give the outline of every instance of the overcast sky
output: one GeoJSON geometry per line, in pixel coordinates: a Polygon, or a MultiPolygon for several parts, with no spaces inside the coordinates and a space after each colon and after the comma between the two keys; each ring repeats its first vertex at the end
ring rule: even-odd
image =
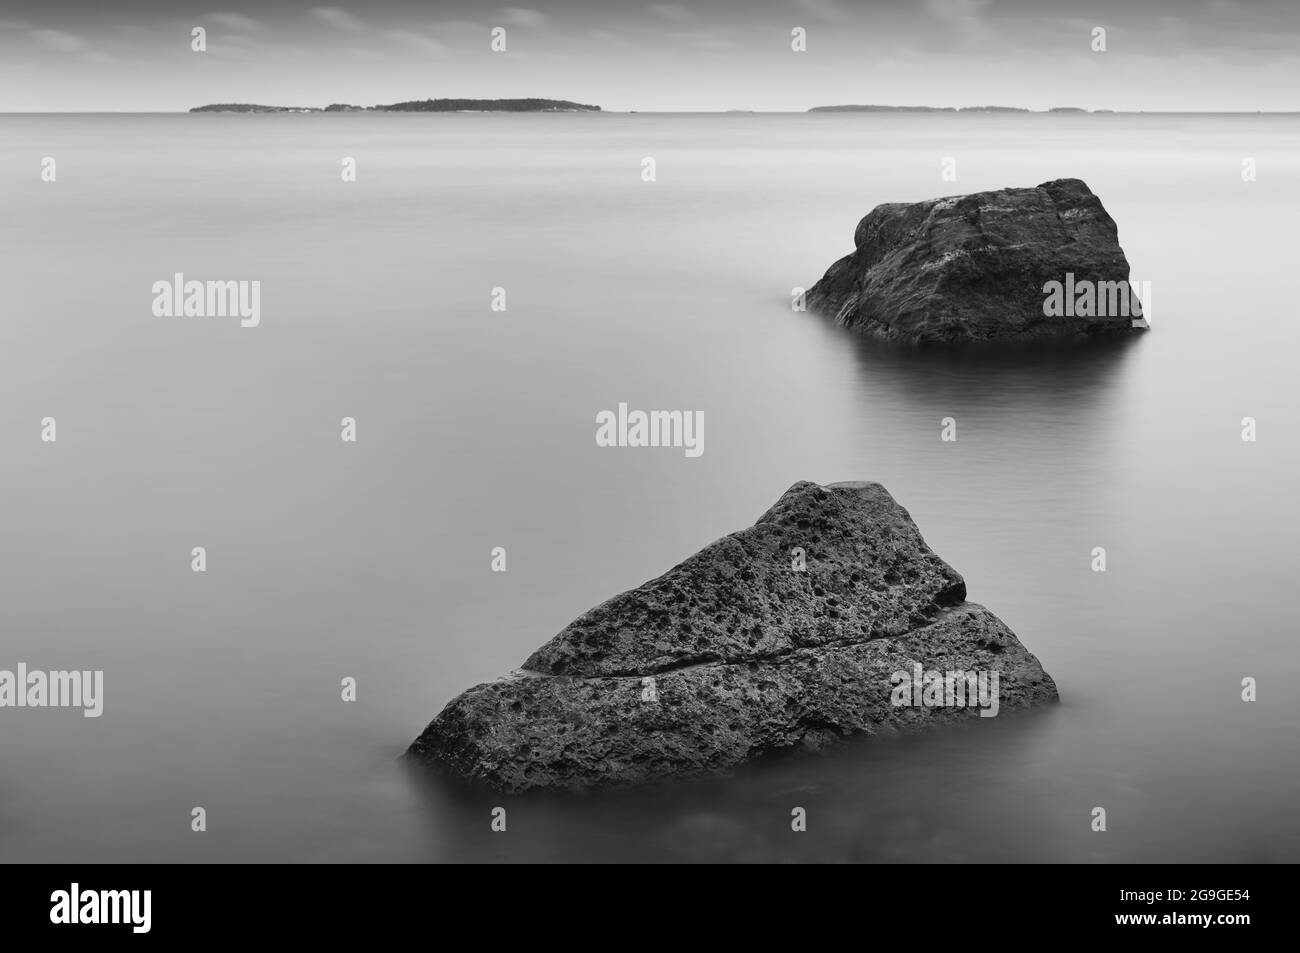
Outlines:
{"type": "Polygon", "coordinates": [[[224,5],[186,0],[70,0],[5,0],[0,17],[0,111],[87,110],[170,111],[216,101],[315,106],[338,102],[366,105],[432,97],[548,97],[591,103],[615,110],[802,110],[818,104],[859,103],[954,106],[987,104],[1157,110],[1300,110],[1300,0],[1100,0],[918,0],[908,4],[815,0],[707,0],[697,3],[646,3],[627,0],[531,0],[528,9],[457,0],[383,0],[329,7],[287,2],[224,5]],[[490,52],[490,29],[507,30],[507,52],[490,52]],[[191,29],[207,30],[207,53],[191,52],[191,29]],[[1107,29],[1107,52],[1091,51],[1092,29],[1107,29]],[[807,31],[807,52],[791,51],[791,29],[807,31]]]}

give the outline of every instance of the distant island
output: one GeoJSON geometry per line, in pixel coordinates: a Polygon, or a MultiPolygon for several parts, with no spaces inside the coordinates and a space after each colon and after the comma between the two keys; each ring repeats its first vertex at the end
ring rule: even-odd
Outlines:
{"type": "Polygon", "coordinates": [[[1047,110],[1032,110],[1027,108],[1003,106],[936,107],[924,106],[850,105],[813,106],[808,112],[880,112],[895,113],[899,112],[932,113],[1004,113],[1109,114],[1116,112],[1110,109],[1089,110],[1078,107],[1053,107],[1047,110]]]}
{"type": "Polygon", "coordinates": [[[524,99],[496,99],[490,100],[468,99],[431,99],[420,101],[411,101],[373,108],[383,111],[424,112],[473,111],[536,112],[600,112],[602,107],[560,100],[528,98],[524,99]]]}
{"type": "Polygon", "coordinates": [[[191,108],[189,112],[290,113],[382,111],[387,112],[600,112],[602,107],[561,100],[535,98],[513,99],[456,99],[445,98],[408,101],[387,105],[359,106],[344,104],[332,104],[326,107],[296,107],[230,103],[212,104],[191,108]]]}
{"type": "Polygon", "coordinates": [[[923,106],[854,105],[813,106],[808,112],[919,112],[926,113],[945,112],[950,113],[967,112],[1026,113],[1032,111],[1026,108],[1002,106],[937,107],[923,106]]]}
{"type": "Polygon", "coordinates": [[[254,104],[210,104],[202,106],[191,108],[189,112],[229,112],[252,113],[299,112],[313,112],[324,111],[319,108],[313,107],[290,107],[270,106],[254,104]]]}

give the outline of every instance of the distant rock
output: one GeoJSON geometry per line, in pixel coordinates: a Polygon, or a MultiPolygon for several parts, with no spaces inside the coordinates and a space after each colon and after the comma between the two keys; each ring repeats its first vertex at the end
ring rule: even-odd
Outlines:
{"type": "Polygon", "coordinates": [[[848,326],[885,339],[919,342],[983,341],[992,339],[1132,333],[1146,326],[1136,294],[1128,287],[1129,265],[1119,244],[1117,226],[1096,195],[1080,179],[1059,179],[1031,188],[1012,188],[905,204],[879,204],[858,223],[854,236],[856,251],[836,262],[806,294],[807,306],[848,326]],[[1068,290],[1065,314],[1053,283],[1068,290]]]}
{"type": "Polygon", "coordinates": [[[615,597],[577,618],[507,678],[472,688],[451,701],[410,747],[408,755],[452,774],[507,790],[629,784],[725,770],[771,749],[812,746],[855,733],[888,734],[979,718],[979,707],[919,705],[900,705],[898,673],[962,671],[996,673],[998,711],[1057,701],[1056,685],[1007,627],[984,607],[967,602],[963,578],[928,548],[909,515],[879,483],[842,483],[824,487],[803,481],[792,486],[755,525],[717,541],[654,580],[615,597]],[[802,551],[805,569],[795,568],[802,551]]]}

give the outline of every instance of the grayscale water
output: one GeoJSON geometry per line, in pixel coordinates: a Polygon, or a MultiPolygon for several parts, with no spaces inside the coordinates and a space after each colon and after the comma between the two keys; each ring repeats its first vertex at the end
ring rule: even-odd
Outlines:
{"type": "Polygon", "coordinates": [[[104,669],[105,710],[97,721],[70,710],[0,709],[0,860],[583,861],[1300,861],[1300,653],[1295,611],[1298,472],[1294,214],[1300,206],[1300,119],[1250,116],[512,115],[323,115],[13,115],[0,117],[0,216],[4,303],[0,332],[0,667],[104,669]],[[510,797],[448,788],[397,757],[454,694],[507,672],[578,614],[751,522],[799,480],[879,480],[909,509],[928,541],[1041,660],[1060,686],[1062,705],[911,739],[849,742],[821,755],[776,756],[722,778],[606,795],[510,797]],[[1013,354],[914,352],[875,345],[790,306],[791,288],[811,285],[850,245],[856,221],[875,205],[1067,177],[1085,178],[1117,221],[1135,279],[1152,282],[1152,332],[1127,347],[1013,354]],[[151,285],[180,271],[189,278],[262,281],[262,323],[153,317],[151,285]],[[704,410],[706,451],[597,448],[594,415],[624,401],[634,408],[704,410]],[[790,833],[791,807],[808,809],[808,833],[790,833]],[[493,546],[507,547],[508,572],[488,571],[493,546]],[[358,443],[340,441],[341,417],[357,418],[358,443]],[[939,441],[942,417],[958,419],[958,442],[939,441]],[[357,158],[358,182],[340,182],[342,157],[357,158]],[[40,181],[41,157],[56,157],[58,182],[40,181]],[[508,808],[507,833],[489,831],[495,805],[508,808]],[[1108,572],[1090,571],[1092,547],[1107,548],[1108,572]],[[44,416],[57,418],[57,444],[39,440],[44,416]],[[941,158],[957,159],[957,182],[939,181],[941,158]],[[1241,441],[1242,417],[1258,419],[1258,442],[1241,441]],[[508,312],[488,308],[493,287],[507,288],[508,312]],[[207,809],[208,831],[190,832],[193,806],[207,809]],[[342,677],[358,679],[358,701],[340,700],[342,677]],[[191,548],[202,545],[209,571],[190,572],[191,548]],[[1245,676],[1258,678],[1258,702],[1240,700],[1245,676]],[[656,158],[658,182],[641,181],[642,157],[656,158]],[[1106,833],[1089,829],[1094,806],[1108,810],[1106,833]],[[1241,181],[1245,156],[1257,160],[1258,182],[1241,181]]]}

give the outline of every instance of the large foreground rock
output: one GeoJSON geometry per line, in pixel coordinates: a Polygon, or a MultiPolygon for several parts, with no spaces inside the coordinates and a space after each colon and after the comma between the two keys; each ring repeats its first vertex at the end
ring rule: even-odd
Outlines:
{"type": "Polygon", "coordinates": [[[858,223],[854,236],[855,252],[837,261],[807,294],[807,306],[848,326],[883,338],[921,342],[957,341],[1131,333],[1146,327],[1136,295],[1122,308],[1113,282],[1128,290],[1129,265],[1118,241],[1117,225],[1085,183],[1077,179],[1059,179],[1031,188],[1014,188],[937,199],[911,204],[894,203],[877,206],[858,223]],[[1069,274],[1076,288],[1089,281],[1106,304],[1072,309],[1069,316],[1048,317],[1043,313],[1048,282],[1067,283],[1069,274]],[[1075,316],[1073,310],[1111,313],[1075,316]]]}
{"type": "Polygon", "coordinates": [[[879,483],[844,483],[824,487],[800,481],[752,527],[722,538],[659,577],[589,610],[532,655],[521,670],[502,680],[477,686],[452,700],[410,747],[410,756],[507,790],[639,782],[726,769],[770,749],[821,743],[835,736],[908,730],[980,716],[976,707],[905,707],[894,704],[892,675],[903,670],[998,672],[999,712],[1057,700],[1056,685],[1007,627],[984,607],[967,602],[963,578],[928,548],[909,515],[879,483]],[[794,569],[794,549],[804,551],[805,571],[794,569]]]}

